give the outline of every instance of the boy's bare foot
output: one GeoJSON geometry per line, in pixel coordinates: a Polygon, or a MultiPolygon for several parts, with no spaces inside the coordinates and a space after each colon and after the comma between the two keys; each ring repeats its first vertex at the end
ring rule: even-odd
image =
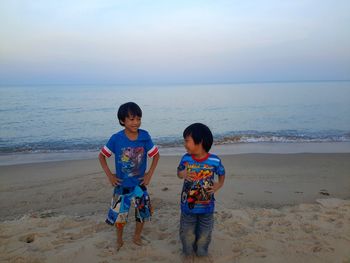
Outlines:
{"type": "Polygon", "coordinates": [[[139,246],[142,246],[143,244],[141,238],[133,238],[133,243],[139,246]]]}
{"type": "Polygon", "coordinates": [[[116,248],[118,252],[123,245],[125,243],[122,241],[118,241],[117,243],[117,247],[116,248]]]}
{"type": "Polygon", "coordinates": [[[186,263],[193,263],[194,261],[193,255],[189,255],[191,256],[185,256],[183,257],[183,261],[181,262],[186,263]]]}
{"type": "Polygon", "coordinates": [[[200,262],[207,263],[213,263],[214,261],[212,257],[208,255],[209,256],[201,256],[197,257],[200,259],[200,262]]]}

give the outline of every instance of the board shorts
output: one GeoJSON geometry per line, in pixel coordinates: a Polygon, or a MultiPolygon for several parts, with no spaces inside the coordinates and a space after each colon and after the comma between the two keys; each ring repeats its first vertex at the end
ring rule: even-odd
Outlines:
{"type": "Polygon", "coordinates": [[[128,216],[131,205],[134,205],[135,209],[135,218],[136,222],[141,222],[150,221],[152,213],[152,210],[150,198],[147,189],[144,185],[139,185],[134,187],[125,187],[119,186],[115,187],[113,196],[111,201],[111,205],[109,209],[107,214],[106,223],[110,225],[115,225],[118,227],[122,227],[126,224],[128,220],[128,216]]]}

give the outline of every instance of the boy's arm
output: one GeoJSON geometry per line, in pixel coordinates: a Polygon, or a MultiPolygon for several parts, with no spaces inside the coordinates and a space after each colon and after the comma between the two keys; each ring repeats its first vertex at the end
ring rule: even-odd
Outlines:
{"type": "Polygon", "coordinates": [[[99,153],[99,156],[98,156],[101,166],[108,178],[108,179],[112,185],[113,186],[119,185],[120,184],[122,180],[118,179],[111,171],[107,163],[106,158],[102,153],[99,153]]]}
{"type": "Polygon", "coordinates": [[[150,183],[152,177],[158,163],[160,156],[158,152],[152,159],[152,162],[150,167],[148,171],[149,172],[146,172],[143,178],[143,180],[142,184],[146,186],[150,183]]]}
{"type": "Polygon", "coordinates": [[[210,193],[214,193],[218,191],[223,185],[225,180],[225,175],[221,176],[218,177],[218,182],[214,182],[213,186],[207,191],[210,193]]]}
{"type": "Polygon", "coordinates": [[[186,173],[187,175],[186,169],[182,170],[177,169],[177,174],[178,178],[183,179],[187,178],[186,177],[186,173]]]}

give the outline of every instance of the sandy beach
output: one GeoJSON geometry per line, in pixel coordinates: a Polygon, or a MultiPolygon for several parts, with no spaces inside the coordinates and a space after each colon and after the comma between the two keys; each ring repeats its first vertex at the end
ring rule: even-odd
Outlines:
{"type": "MultiPolygon", "coordinates": [[[[174,175],[180,156],[161,156],[160,162],[149,188],[154,209],[154,214],[151,222],[146,224],[143,233],[143,247],[138,247],[130,241],[134,230],[133,212],[130,212],[129,222],[125,230],[125,244],[119,252],[115,250],[116,237],[114,228],[104,222],[111,196],[112,188],[100,167],[97,159],[0,166],[0,262],[7,262],[182,262],[181,245],[178,237],[179,219],[179,197],[182,181],[174,175]]],[[[216,196],[216,205],[215,224],[210,252],[212,262],[350,262],[350,153],[315,153],[313,154],[242,154],[221,156],[227,172],[224,188],[216,196]]],[[[193,262],[202,262],[203,259],[195,258],[193,262]]]]}

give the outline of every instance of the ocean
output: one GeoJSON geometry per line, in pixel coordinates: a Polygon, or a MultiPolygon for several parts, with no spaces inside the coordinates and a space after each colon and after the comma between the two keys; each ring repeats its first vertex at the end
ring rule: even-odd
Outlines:
{"type": "Polygon", "coordinates": [[[182,132],[190,123],[199,122],[207,124],[213,132],[215,145],[248,145],[252,147],[263,144],[293,145],[311,143],[344,143],[349,146],[350,138],[350,81],[329,82],[289,82],[226,84],[133,86],[129,85],[119,86],[0,86],[0,156],[24,154],[54,154],[75,153],[76,156],[98,151],[106,142],[112,134],[121,129],[116,116],[117,109],[121,103],[135,101],[143,109],[142,128],[148,130],[156,144],[167,153],[182,146],[182,132]]]}

